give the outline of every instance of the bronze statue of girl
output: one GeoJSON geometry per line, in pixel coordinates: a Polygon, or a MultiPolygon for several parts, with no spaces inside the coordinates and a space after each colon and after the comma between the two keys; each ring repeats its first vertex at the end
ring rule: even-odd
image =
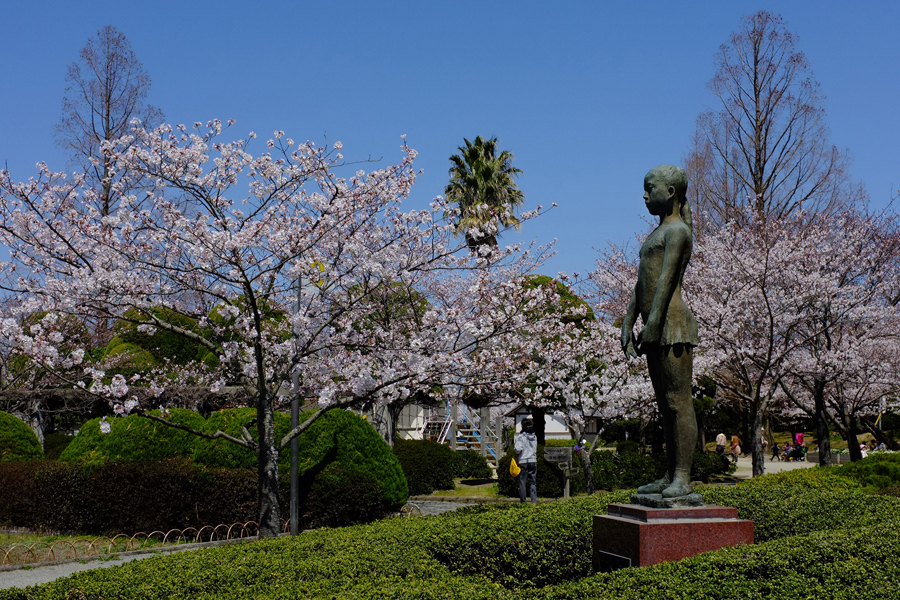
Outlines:
{"type": "Polygon", "coordinates": [[[652,169],[644,178],[644,199],[648,212],[660,218],[660,224],[647,238],[641,247],[638,279],[622,325],[621,344],[628,357],[647,356],[649,373],[663,421],[667,456],[667,472],[662,479],[638,488],[640,494],[661,494],[665,498],[677,498],[691,494],[690,476],[692,459],[697,439],[697,427],[691,391],[693,358],[693,349],[698,343],[697,322],[681,296],[682,277],[690,258],[692,246],[691,212],[686,196],[687,178],[683,169],[667,164],[652,169]],[[637,338],[633,339],[633,329],[639,311],[644,325],[637,338]]]}

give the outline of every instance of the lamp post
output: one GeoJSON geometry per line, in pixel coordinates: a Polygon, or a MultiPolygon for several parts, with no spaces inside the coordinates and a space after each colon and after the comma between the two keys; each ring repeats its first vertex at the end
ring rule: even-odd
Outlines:
{"type": "MultiPolygon", "coordinates": [[[[298,471],[299,465],[299,441],[296,435],[291,441],[290,505],[290,533],[293,537],[299,534],[299,475],[298,471]]],[[[295,368],[292,378],[291,423],[291,430],[299,426],[299,371],[295,368]]],[[[298,276],[297,283],[297,292],[295,308],[295,317],[300,313],[301,293],[301,281],[298,276]]],[[[294,335],[296,349],[296,331],[294,335]]]]}

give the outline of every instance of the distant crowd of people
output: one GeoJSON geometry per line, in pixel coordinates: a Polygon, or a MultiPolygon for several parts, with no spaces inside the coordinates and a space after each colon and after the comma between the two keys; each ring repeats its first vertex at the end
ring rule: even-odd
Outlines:
{"type": "MultiPolygon", "coordinates": [[[[772,452],[770,461],[778,460],[785,461],[804,461],[809,450],[804,443],[804,432],[797,432],[793,438],[793,443],[789,441],[785,442],[783,446],[772,444],[772,452]]],[[[716,452],[721,456],[726,456],[726,451],[733,463],[737,463],[742,453],[740,438],[736,435],[731,435],[730,442],[724,433],[719,433],[716,438],[716,452]]],[[[863,457],[865,458],[868,452],[887,450],[883,442],[878,444],[874,440],[859,445],[863,457]]],[[[765,429],[761,429],[763,452],[767,451],[769,444],[765,434],[765,429]]],[[[815,444],[812,452],[818,452],[818,444],[815,444]]]]}

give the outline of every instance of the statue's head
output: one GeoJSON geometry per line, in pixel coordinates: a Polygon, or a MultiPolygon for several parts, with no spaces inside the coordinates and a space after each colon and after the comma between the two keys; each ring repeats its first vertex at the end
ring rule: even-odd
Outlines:
{"type": "Polygon", "coordinates": [[[686,173],[681,167],[665,164],[656,167],[647,173],[645,180],[655,179],[664,183],[666,188],[674,188],[674,192],[680,204],[685,202],[688,183],[686,173]]]}
{"type": "Polygon", "coordinates": [[[690,227],[692,227],[692,218],[689,204],[686,195],[688,184],[686,173],[682,168],[671,165],[665,164],[656,167],[647,173],[644,179],[646,190],[648,182],[654,182],[654,187],[666,189],[669,194],[673,194],[680,207],[679,212],[683,221],[690,227]]]}

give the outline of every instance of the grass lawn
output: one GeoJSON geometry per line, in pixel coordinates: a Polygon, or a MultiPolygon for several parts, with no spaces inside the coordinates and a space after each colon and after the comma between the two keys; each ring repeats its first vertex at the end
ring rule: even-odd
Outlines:
{"type": "Polygon", "coordinates": [[[440,497],[455,497],[478,498],[504,498],[498,494],[498,486],[496,480],[492,480],[488,482],[484,482],[484,480],[471,480],[455,478],[456,489],[452,490],[436,490],[429,496],[440,497]],[[473,483],[464,483],[468,481],[473,483]]]}

